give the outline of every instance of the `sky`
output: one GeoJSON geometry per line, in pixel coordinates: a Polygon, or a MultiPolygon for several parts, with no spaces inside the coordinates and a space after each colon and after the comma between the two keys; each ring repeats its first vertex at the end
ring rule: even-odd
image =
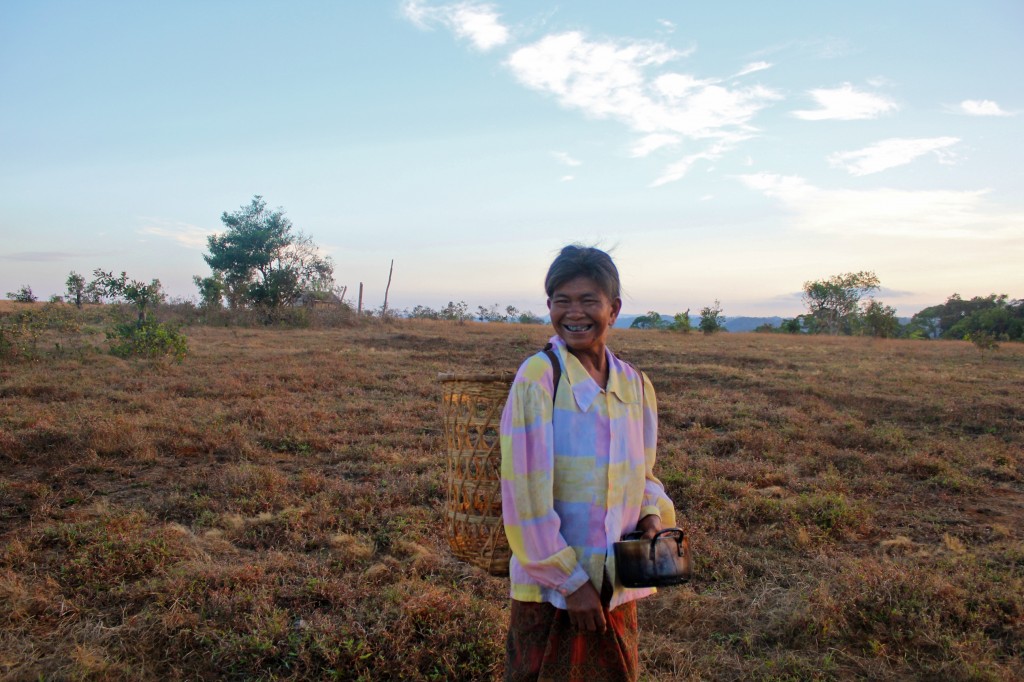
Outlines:
{"type": "Polygon", "coordinates": [[[956,292],[965,297],[1001,293],[1024,299],[1024,4],[1018,0],[813,2],[569,1],[560,2],[296,1],[140,2],[9,0],[0,3],[0,295],[28,283],[40,298],[62,292],[69,271],[122,270],[135,279],[159,278],[172,297],[196,298],[192,276],[210,274],[203,258],[207,235],[225,230],[220,218],[261,195],[334,260],[336,282],[353,296],[363,282],[366,308],[381,306],[391,260],[395,260],[388,307],[443,306],[448,300],[545,312],[544,273],[561,246],[578,241],[610,250],[622,274],[624,313],[697,311],[717,299],[727,316],[799,315],[803,282],[846,272],[873,270],[883,283],[877,297],[907,316],[956,292]]]}

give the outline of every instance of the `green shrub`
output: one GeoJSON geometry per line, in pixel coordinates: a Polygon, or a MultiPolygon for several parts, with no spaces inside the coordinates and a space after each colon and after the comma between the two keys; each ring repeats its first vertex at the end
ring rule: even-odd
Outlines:
{"type": "Polygon", "coordinates": [[[7,292],[7,298],[16,302],[27,303],[33,303],[38,299],[33,293],[31,287],[28,285],[23,285],[17,292],[7,292]]]}
{"type": "Polygon", "coordinates": [[[964,340],[971,341],[977,347],[982,350],[995,350],[999,348],[996,335],[984,330],[975,330],[964,335],[964,340]]]}
{"type": "Polygon", "coordinates": [[[155,359],[169,357],[180,363],[188,353],[187,338],[174,326],[157,322],[152,316],[147,316],[143,321],[117,324],[113,329],[106,333],[112,355],[124,358],[135,356],[141,356],[155,359]]]}
{"type": "Polygon", "coordinates": [[[706,306],[701,310],[698,327],[705,335],[709,335],[721,331],[725,330],[725,320],[720,302],[716,299],[712,305],[706,306]]]}

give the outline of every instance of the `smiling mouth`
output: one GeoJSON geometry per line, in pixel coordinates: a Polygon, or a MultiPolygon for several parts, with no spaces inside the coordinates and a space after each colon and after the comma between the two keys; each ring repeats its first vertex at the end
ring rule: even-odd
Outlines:
{"type": "Polygon", "coordinates": [[[593,326],[592,324],[582,325],[575,325],[563,324],[563,327],[570,332],[577,333],[589,331],[593,326]]]}

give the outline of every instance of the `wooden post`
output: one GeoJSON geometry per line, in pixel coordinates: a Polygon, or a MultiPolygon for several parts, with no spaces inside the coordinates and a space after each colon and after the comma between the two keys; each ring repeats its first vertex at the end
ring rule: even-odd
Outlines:
{"type": "Polygon", "coordinates": [[[390,264],[389,275],[385,293],[384,301],[382,309],[382,318],[387,318],[387,310],[388,294],[392,278],[394,260],[392,259],[390,264]]]}
{"type": "Polygon", "coordinates": [[[363,296],[363,284],[361,281],[359,284],[358,306],[357,310],[357,314],[360,315],[362,314],[363,296]]]}

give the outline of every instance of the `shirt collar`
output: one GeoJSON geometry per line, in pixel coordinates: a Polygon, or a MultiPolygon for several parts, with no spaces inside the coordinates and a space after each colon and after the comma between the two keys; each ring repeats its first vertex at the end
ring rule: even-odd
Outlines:
{"type": "MultiPolygon", "coordinates": [[[[564,340],[556,334],[549,341],[559,355],[576,403],[582,412],[586,412],[602,390],[575,356],[569,352],[564,340]]],[[[629,378],[627,372],[628,365],[620,360],[606,347],[606,353],[609,369],[609,376],[606,389],[607,393],[615,396],[621,403],[637,403],[638,399],[636,388],[629,378]]]]}

